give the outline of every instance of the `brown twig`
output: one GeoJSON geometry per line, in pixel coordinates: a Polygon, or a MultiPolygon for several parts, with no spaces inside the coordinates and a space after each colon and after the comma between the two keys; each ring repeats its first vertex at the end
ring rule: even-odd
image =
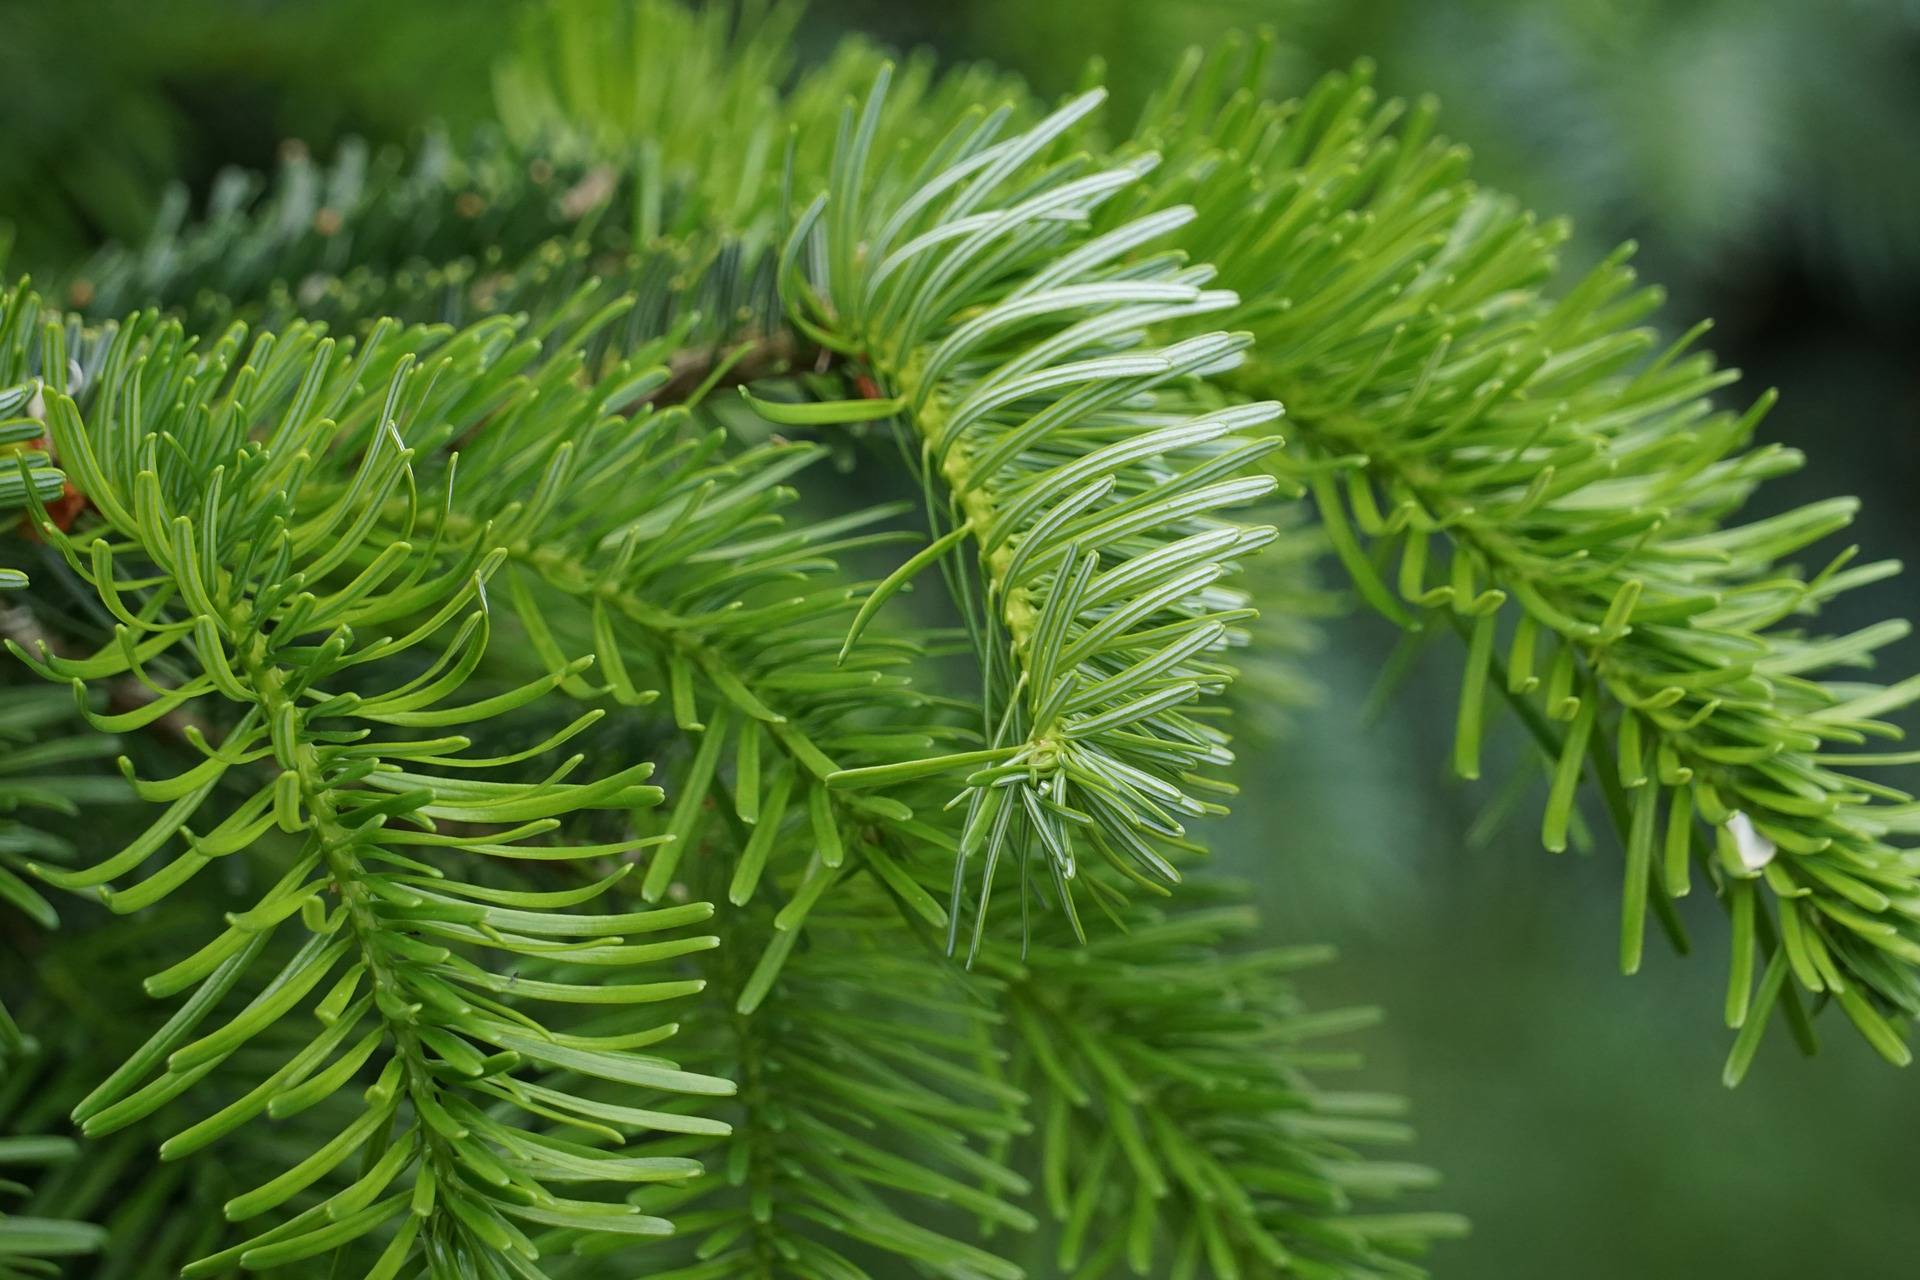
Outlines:
{"type": "Polygon", "coordinates": [[[750,335],[735,341],[676,353],[669,362],[670,378],[648,402],[657,407],[685,402],[708,381],[715,369],[726,366],[726,371],[715,385],[715,389],[734,387],[810,365],[820,369],[823,359],[831,354],[811,343],[803,343],[790,332],[784,331],[769,335],[750,335]]]}

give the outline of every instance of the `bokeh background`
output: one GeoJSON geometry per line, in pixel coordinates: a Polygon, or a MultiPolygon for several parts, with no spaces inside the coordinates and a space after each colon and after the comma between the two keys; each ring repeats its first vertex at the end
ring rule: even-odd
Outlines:
{"type": "MultiPolygon", "coordinates": [[[[1367,1037],[1373,1082],[1414,1096],[1423,1158],[1448,1174],[1436,1201],[1470,1214],[1476,1233],[1435,1257],[1441,1277],[1689,1280],[1920,1276],[1920,1077],[1887,1069],[1847,1033],[1807,1061],[1776,1035],[1737,1093],[1719,1085],[1723,924],[1692,911],[1699,958],[1657,957],[1631,982],[1614,972],[1618,854],[1604,838],[1589,856],[1541,854],[1527,814],[1502,826],[1487,813],[1500,787],[1454,784],[1444,769],[1455,681],[1448,652],[1426,655],[1392,696],[1371,697],[1394,637],[1358,616],[1328,625],[1307,665],[1321,692],[1314,706],[1257,716],[1246,798],[1219,842],[1222,858],[1258,884],[1277,938],[1338,942],[1344,962],[1312,978],[1317,1001],[1381,1004],[1388,1021],[1367,1037]]],[[[1273,26],[1285,45],[1282,93],[1365,54],[1390,94],[1438,93],[1449,134],[1474,146],[1480,179],[1576,221],[1575,262],[1635,238],[1645,274],[1670,286],[1669,329],[1712,315],[1721,355],[1785,394],[1766,435],[1809,452],[1806,470],[1761,496],[1766,509],[1846,491],[1868,500],[1856,534],[1869,552],[1914,560],[1920,533],[1920,0],[814,0],[803,39],[818,53],[846,30],[1016,68],[1048,92],[1073,86],[1090,57],[1103,58],[1123,114],[1149,92],[1184,47],[1254,23],[1273,26]]],[[[0,211],[17,238],[5,270],[51,272],[105,238],[137,239],[176,180],[196,198],[222,166],[267,167],[288,137],[323,151],[347,134],[406,144],[432,119],[457,128],[487,112],[490,64],[515,31],[511,0],[0,0],[0,211]]],[[[1847,600],[1840,623],[1914,612],[1912,579],[1847,600]]],[[[1894,651],[1905,669],[1920,667],[1920,644],[1894,651]]]]}

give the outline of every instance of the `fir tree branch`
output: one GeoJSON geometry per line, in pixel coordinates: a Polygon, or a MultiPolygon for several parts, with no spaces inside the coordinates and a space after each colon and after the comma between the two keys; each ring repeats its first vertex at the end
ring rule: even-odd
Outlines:
{"type": "MultiPolygon", "coordinates": [[[[114,911],[135,911],[178,890],[214,860],[258,846],[278,827],[299,843],[270,890],[207,945],[147,981],[151,995],[196,991],[176,1016],[74,1111],[88,1133],[114,1132],[181,1094],[312,995],[322,1032],[262,1084],[162,1144],[170,1158],[204,1147],[261,1114],[294,1114],[338,1091],[374,1053],[386,1062],[362,1109],[337,1135],[284,1173],[228,1202],[227,1216],[240,1221],[281,1205],[359,1150],[367,1153],[359,1180],[247,1242],[193,1264],[188,1275],[291,1263],[396,1223],[369,1275],[395,1275],[418,1250],[437,1268],[510,1250],[529,1268],[541,1252],[515,1220],[595,1237],[667,1229],[626,1209],[554,1195],[545,1181],[631,1183],[694,1173],[690,1162],[627,1153],[622,1132],[568,1117],[565,1091],[529,1095],[525,1076],[557,1069],[675,1093],[724,1094],[733,1086],[633,1053],[663,1032],[557,1031],[519,1011],[519,1002],[643,1004],[697,990],[699,983],[602,984],[572,973],[683,956],[712,945],[709,937],[630,945],[623,938],[705,918],[707,906],[613,916],[547,910],[555,895],[487,890],[402,850],[466,851],[482,858],[592,859],[635,847],[534,844],[562,815],[659,803],[642,764],[582,785],[562,782],[582,760],[575,756],[539,782],[463,780],[469,739],[415,735],[509,711],[559,684],[565,672],[476,701],[446,703],[483,656],[490,627],[483,586],[501,557],[484,552],[438,574],[425,559],[403,573],[404,538],[371,555],[365,545],[389,496],[414,491],[406,433],[429,422],[457,431],[511,379],[501,324],[442,338],[375,333],[359,352],[339,352],[309,329],[260,338],[244,351],[239,332],[201,355],[174,326],[137,318],[121,326],[90,416],[84,419],[57,376],[48,382],[54,443],[102,514],[104,529],[71,537],[39,511],[41,532],[122,620],[116,642],[83,661],[15,651],[42,675],[68,684],[146,670],[163,653],[192,659],[193,675],[156,698],[154,709],[205,697],[231,700],[236,716],[221,743],[196,739],[203,761],[175,778],[133,784],[169,809],[129,848],[82,872],[39,872],[63,889],[99,888],[114,911]],[[215,1031],[187,1039],[297,914],[308,934],[249,1003],[215,1031]],[[442,656],[400,683],[342,690],[445,628],[475,603],[442,656]],[[225,774],[270,757],[279,772],[222,818],[188,829],[225,774]],[[613,1149],[501,1124],[499,1101],[600,1135],[613,1149]],[[402,634],[357,644],[353,630],[409,616],[426,619],[402,634]],[[185,846],[144,880],[107,890],[177,838],[185,846]],[[490,951],[513,958],[503,975],[470,958],[490,951]],[[278,423],[258,442],[238,430],[254,420],[278,423]],[[438,823],[479,824],[476,836],[446,835],[438,823]],[[341,468],[333,484],[306,484],[329,465],[341,468]]],[[[587,903],[619,881],[618,873],[560,902],[587,903]]],[[[125,728],[150,710],[95,723],[125,728]]]]}
{"type": "Polygon", "coordinates": [[[1207,273],[1168,260],[1132,265],[1127,252],[1166,227],[1132,224],[1105,238],[1087,238],[1077,224],[1144,173],[1145,165],[1086,172],[1073,161],[1050,163],[1050,150],[1100,99],[1087,94],[1028,131],[999,140],[985,127],[911,177],[866,170],[888,91],[883,73],[857,121],[848,113],[830,191],[807,209],[785,260],[814,259],[812,274],[782,273],[799,327],[828,345],[857,353],[892,400],[782,408],[761,403],[761,412],[799,424],[901,416],[939,538],[882,585],[861,618],[938,554],[971,543],[973,566],[947,569],[984,670],[983,752],[843,773],[836,783],[861,788],[928,773],[967,771],[967,817],[956,862],[953,919],[968,858],[979,851],[984,863],[973,943],[977,947],[1001,853],[1042,850],[1054,899],[1079,929],[1072,890],[1083,887],[1105,908],[1118,899],[1114,888],[1080,876],[1074,841],[1088,838],[1109,867],[1149,887],[1179,878],[1169,853],[1188,847],[1180,819],[1219,809],[1194,795],[1200,766],[1228,762],[1223,736],[1185,708],[1226,684],[1232,672],[1209,656],[1230,644],[1242,599],[1219,584],[1237,559],[1273,539],[1273,530],[1230,526],[1214,513],[1271,492],[1271,480],[1229,481],[1264,450],[1232,434],[1271,417],[1277,405],[1196,406],[1186,384],[1234,366],[1244,343],[1223,333],[1156,350],[1139,345],[1141,329],[1231,305],[1232,296],[1203,290],[1207,273]]]}
{"type": "Polygon", "coordinates": [[[1320,1048],[1319,1041],[1369,1024],[1373,1010],[1308,1011],[1285,985],[1286,974],[1328,958],[1322,947],[1234,951],[1231,944],[1256,932],[1255,914],[1203,883],[1183,889],[1183,906],[1167,911],[1131,908],[1127,931],[1080,946],[1056,928],[1030,944],[1019,959],[1011,946],[981,961],[1008,986],[1008,1036],[1016,1051],[1013,1079],[1036,1097],[1038,1161],[1047,1206],[1059,1227],[1054,1263],[1062,1274],[1094,1278],[1118,1274],[1281,1276],[1419,1276],[1417,1258],[1432,1242],[1465,1230],[1453,1214],[1370,1214],[1367,1207],[1433,1183],[1431,1171],[1365,1153],[1410,1139],[1396,1097],[1326,1090],[1313,1076],[1358,1065],[1353,1055],[1320,1048]]]}
{"type": "Polygon", "coordinates": [[[1755,985],[1752,947],[1777,931],[1799,988],[1832,996],[1878,1051],[1899,1064],[1911,1056],[1892,1017],[1920,1012],[1920,927],[1909,855],[1887,838],[1907,831],[1908,796],[1848,770],[1846,747],[1897,731],[1881,717],[1920,696],[1912,679],[1882,686],[1836,681],[1822,672],[1863,665],[1907,627],[1891,622],[1840,637],[1806,633],[1801,624],[1837,593],[1886,577],[1894,565],[1850,566],[1851,549],[1804,577],[1790,558],[1849,523],[1854,504],[1838,499],[1742,526],[1733,522],[1754,486],[1799,464],[1792,450],[1750,446],[1772,396],[1741,413],[1715,408],[1710,397],[1733,377],[1693,350],[1699,327],[1662,349],[1642,323],[1660,296],[1635,286],[1624,250],[1558,292],[1554,249],[1565,233],[1469,187],[1458,150],[1432,138],[1433,107],[1375,103],[1364,74],[1329,79],[1296,109],[1252,102],[1222,87],[1260,79],[1259,52],[1225,49],[1179,84],[1143,120],[1136,145],[1168,149],[1161,199],[1178,199],[1203,180],[1237,216],[1205,226],[1190,240],[1249,301],[1236,314],[1263,353],[1228,379],[1241,393],[1283,398],[1299,448],[1288,469],[1309,481],[1332,542],[1364,598],[1404,626],[1457,617],[1469,637],[1454,765],[1475,777],[1490,659],[1505,650],[1506,689],[1564,726],[1542,829],[1544,844],[1562,849],[1583,774],[1618,784],[1627,856],[1621,967],[1638,968],[1648,902],[1685,895],[1697,866],[1735,918],[1727,1020],[1737,1028],[1766,1015],[1778,983],[1755,985]]]}
{"type": "Polygon", "coordinates": [[[822,907],[806,948],[788,963],[779,983],[763,1001],[741,999],[762,978],[741,960],[767,923],[750,911],[731,917],[737,933],[716,954],[713,1015],[700,1021],[700,1064],[741,1079],[740,1108],[726,1158],[708,1159],[710,1172],[686,1187],[648,1189],[641,1204],[683,1224],[683,1240],[663,1242],[640,1256],[659,1280],[764,1280],[811,1275],[870,1277],[959,1275],[1018,1280],[1023,1270],[967,1238],[970,1217],[1022,1232],[1034,1225],[1020,1201],[1030,1190],[1025,1179],[992,1159],[987,1149],[1026,1131],[1021,1094],[998,1079],[991,1032],[998,1018],[978,979],[966,983],[922,945],[901,946],[896,908],[870,889],[850,886],[822,907]]]}

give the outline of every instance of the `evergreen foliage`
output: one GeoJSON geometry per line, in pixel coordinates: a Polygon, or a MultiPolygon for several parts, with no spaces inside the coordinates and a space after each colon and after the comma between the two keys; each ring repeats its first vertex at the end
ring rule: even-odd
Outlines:
{"type": "Polygon", "coordinates": [[[804,71],[788,55],[797,10],[559,0],[536,9],[497,85],[498,125],[404,155],[289,151],[274,177],[228,176],[198,218],[176,202],[147,240],[0,299],[0,503],[24,508],[1,733],[0,802],[52,812],[0,830],[0,901],[35,932],[0,1026],[0,1161],[35,1164],[72,1155],[68,1125],[101,1156],[47,1177],[0,1229],[0,1270],[105,1246],[102,1274],[647,1277],[1414,1276],[1456,1218],[1392,1204],[1433,1177],[1377,1151],[1408,1139],[1397,1099],[1321,1085],[1355,1060],[1319,1043],[1371,1017],[1303,1006],[1289,976],[1319,951],[1266,946],[1244,891],[1204,870],[1205,830],[1241,777],[1229,734],[1241,649],[1267,665],[1320,599],[1290,573],[1309,517],[1366,602],[1419,637],[1458,632],[1463,654],[1456,769],[1477,777],[1490,707],[1506,701],[1543,753],[1545,845],[1565,849],[1588,790],[1624,849],[1621,965],[1637,968],[1650,912],[1683,944],[1671,901],[1701,884],[1731,915],[1729,1083],[1777,1016],[1805,1040],[1827,1002],[1896,1063],[1920,996],[1912,801],[1859,773],[1906,756],[1855,752],[1920,686],[1841,680],[1902,628],[1820,633],[1820,605],[1889,571],[1840,553],[1805,575],[1791,558],[1847,523],[1844,501],[1738,524],[1751,489],[1797,462],[1713,396],[1732,379],[1685,339],[1660,347],[1623,253],[1564,284],[1554,254],[1565,232],[1474,186],[1429,106],[1376,101],[1363,66],[1290,103],[1271,100],[1266,40],[1194,56],[1133,124],[1106,119],[1097,87],[1053,105],[992,71],[893,61],[856,41],[804,71]],[[78,811],[112,796],[140,815],[116,849],[78,811]],[[858,467],[903,500],[849,510],[833,474],[858,467]],[[69,1007],[90,998],[110,1033],[80,1035],[69,1007]],[[1242,571],[1278,541],[1283,572],[1242,571]]]}

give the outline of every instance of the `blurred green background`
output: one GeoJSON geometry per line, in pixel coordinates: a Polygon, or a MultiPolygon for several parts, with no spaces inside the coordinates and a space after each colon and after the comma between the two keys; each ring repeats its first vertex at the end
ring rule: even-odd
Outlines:
{"type": "MultiPolygon", "coordinates": [[[[1441,1276],[1700,1279],[1920,1276],[1920,1079],[1888,1069],[1846,1033],[1811,1061],[1771,1038],[1747,1084],[1731,1095],[1719,1085],[1722,922],[1691,912],[1700,959],[1654,958],[1635,981],[1614,973],[1617,851],[1604,837],[1590,856],[1541,854],[1528,815],[1488,833],[1480,819],[1499,786],[1463,787],[1445,776],[1455,676],[1442,647],[1373,718],[1360,715],[1393,638],[1359,617],[1332,626],[1310,665],[1323,696],[1270,745],[1262,719],[1248,748],[1247,796],[1219,842],[1223,859],[1259,884],[1276,938],[1337,941],[1344,963],[1312,978],[1316,1001],[1381,1003],[1389,1022],[1368,1036],[1374,1082],[1412,1093],[1422,1134],[1418,1155],[1449,1175],[1440,1201],[1475,1218],[1475,1234],[1435,1258],[1441,1276]]],[[[1810,451],[1807,469],[1759,499],[1765,510],[1842,491],[1868,499],[1857,534],[1870,553],[1912,559],[1920,540],[1920,325],[1920,0],[946,0],[815,0],[804,38],[816,54],[847,30],[1014,67],[1049,92],[1073,86],[1090,56],[1103,57],[1123,114],[1155,86],[1182,48],[1258,22],[1274,26],[1286,46],[1284,91],[1367,54],[1388,93],[1439,93],[1449,134],[1473,144],[1482,180],[1577,221],[1576,263],[1631,236],[1646,274],[1671,286],[1668,328],[1713,315],[1722,356],[1785,393],[1766,434],[1810,451]]],[[[7,270],[53,270],[104,238],[137,238],[172,180],[202,194],[221,165],[268,166],[286,137],[324,151],[346,133],[405,143],[433,118],[458,126],[487,112],[490,63],[514,31],[510,0],[5,0],[0,3],[0,210],[18,236],[7,270]]],[[[1843,602],[1840,625],[1913,612],[1910,581],[1843,602]]],[[[1920,667],[1920,644],[1896,651],[1904,668],[1920,667]]]]}

